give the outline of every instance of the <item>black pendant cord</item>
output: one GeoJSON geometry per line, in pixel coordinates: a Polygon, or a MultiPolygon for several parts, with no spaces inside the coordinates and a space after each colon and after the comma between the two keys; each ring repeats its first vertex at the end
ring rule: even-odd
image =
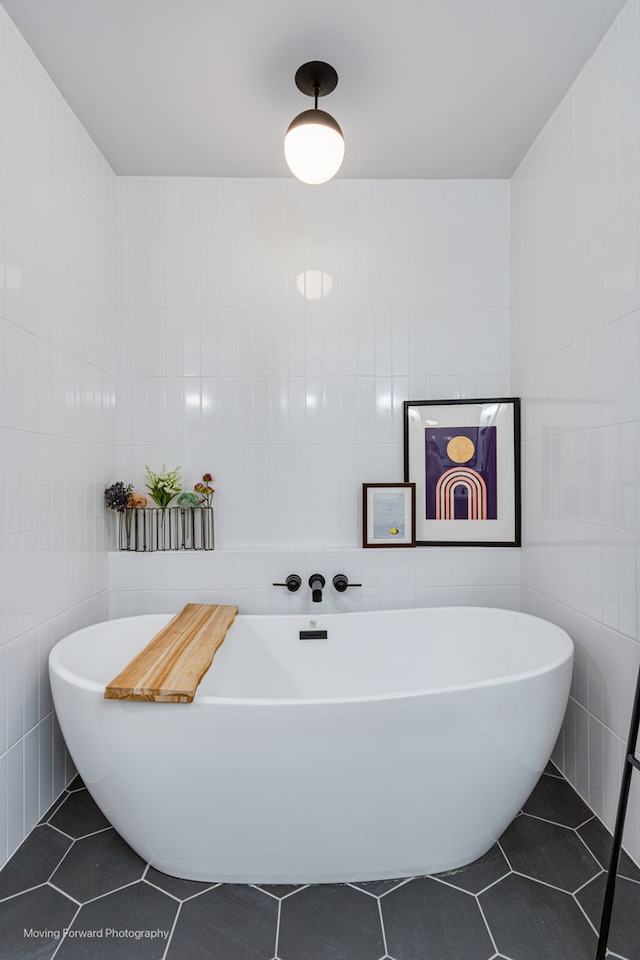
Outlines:
{"type": "Polygon", "coordinates": [[[640,722],[640,671],[639,673],[636,688],[624,765],[610,861],[604,898],[596,956],[595,960],[605,960],[610,926],[621,847],[633,770],[640,770],[640,762],[636,756],[637,745],[640,722]]]}

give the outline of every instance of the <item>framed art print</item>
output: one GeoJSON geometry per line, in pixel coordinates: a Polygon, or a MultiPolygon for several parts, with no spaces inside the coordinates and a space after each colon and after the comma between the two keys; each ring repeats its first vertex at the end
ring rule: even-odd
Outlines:
{"type": "Polygon", "coordinates": [[[405,481],[416,484],[416,545],[503,546],[520,546],[520,405],[518,397],[495,399],[422,401],[405,401],[404,443],[405,481]]]}
{"type": "Polygon", "coordinates": [[[363,547],[412,547],[416,545],[415,510],[415,483],[363,483],[363,547]]]}

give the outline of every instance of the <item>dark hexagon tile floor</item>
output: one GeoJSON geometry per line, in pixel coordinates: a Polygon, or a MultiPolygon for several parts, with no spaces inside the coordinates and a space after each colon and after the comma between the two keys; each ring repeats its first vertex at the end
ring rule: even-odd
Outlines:
{"type": "Polygon", "coordinates": [[[489,927],[493,932],[497,947],[505,955],[516,960],[592,960],[595,953],[597,939],[594,931],[575,900],[570,894],[525,876],[511,874],[498,884],[483,893],[479,899],[489,927]]]}
{"type": "Polygon", "coordinates": [[[307,960],[377,960],[385,954],[383,933],[378,904],[375,898],[354,887],[347,885],[328,884],[310,886],[281,901],[280,927],[277,954],[280,960],[300,960],[301,955],[307,960]]]}
{"type": "MultiPolygon", "coordinates": [[[[640,915],[639,884],[619,874],[616,881],[615,894],[609,939],[609,946],[612,953],[637,960],[640,956],[640,915]]],[[[590,920],[597,925],[599,921],[607,874],[602,873],[577,894],[577,898],[590,920]]]]}
{"type": "MultiPolygon", "coordinates": [[[[484,857],[466,866],[430,877],[319,885],[245,885],[194,882],[168,877],[143,862],[105,820],[79,778],[62,795],[0,873],[0,955],[6,960],[273,960],[593,960],[612,837],[554,767],[549,766],[517,818],[484,857]]],[[[610,936],[610,959],[640,960],[640,869],[623,853],[610,936]]]]}
{"type": "Polygon", "coordinates": [[[495,948],[476,897],[431,877],[413,879],[381,898],[381,908],[389,953],[398,960],[413,960],[417,957],[432,957],[438,960],[490,960],[495,954],[495,948]]]}
{"type": "Polygon", "coordinates": [[[224,883],[182,904],[168,949],[167,960],[265,960],[270,960],[275,954],[278,918],[278,901],[257,887],[224,883]]]}
{"type": "Polygon", "coordinates": [[[141,881],[100,897],[81,907],[55,955],[56,960],[143,960],[160,960],[164,957],[169,936],[178,911],[178,904],[155,887],[141,881]]]}
{"type": "Polygon", "coordinates": [[[147,865],[125,842],[112,827],[76,841],[51,876],[51,883],[58,889],[80,903],[84,903],[102,896],[142,878],[147,865]]]}
{"type": "Polygon", "coordinates": [[[602,868],[577,833],[570,828],[523,814],[515,819],[500,839],[500,845],[513,871],[559,888],[573,894],[600,873],[602,868]]]}

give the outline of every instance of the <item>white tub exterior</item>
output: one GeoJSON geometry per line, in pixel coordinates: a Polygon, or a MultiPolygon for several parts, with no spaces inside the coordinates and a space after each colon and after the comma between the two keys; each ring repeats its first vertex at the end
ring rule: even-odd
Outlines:
{"type": "Polygon", "coordinates": [[[238,616],[192,704],[161,704],[103,700],[104,687],[171,617],[167,615],[140,616],[100,623],[70,635],[58,643],[50,655],[50,674],[57,715],[71,755],[89,791],[112,824],[136,852],[160,871],[187,879],[249,883],[337,882],[430,874],[458,867],[485,854],[519,811],[550,757],[567,706],[574,646],[563,629],[538,618],[504,609],[433,608],[317,616],[314,627],[328,632],[326,640],[300,640],[299,632],[310,628],[309,616],[238,616]]]}

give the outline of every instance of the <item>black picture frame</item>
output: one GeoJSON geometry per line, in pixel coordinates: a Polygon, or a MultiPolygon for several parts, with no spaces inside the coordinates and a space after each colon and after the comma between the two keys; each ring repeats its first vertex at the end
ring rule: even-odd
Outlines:
{"type": "Polygon", "coordinates": [[[416,484],[416,546],[521,546],[520,399],[510,397],[461,400],[404,401],[404,479],[416,484]]]}
{"type": "Polygon", "coordinates": [[[363,519],[362,529],[363,547],[376,548],[416,547],[415,495],[415,483],[410,482],[400,483],[385,483],[363,483],[362,515],[363,519]]]}

